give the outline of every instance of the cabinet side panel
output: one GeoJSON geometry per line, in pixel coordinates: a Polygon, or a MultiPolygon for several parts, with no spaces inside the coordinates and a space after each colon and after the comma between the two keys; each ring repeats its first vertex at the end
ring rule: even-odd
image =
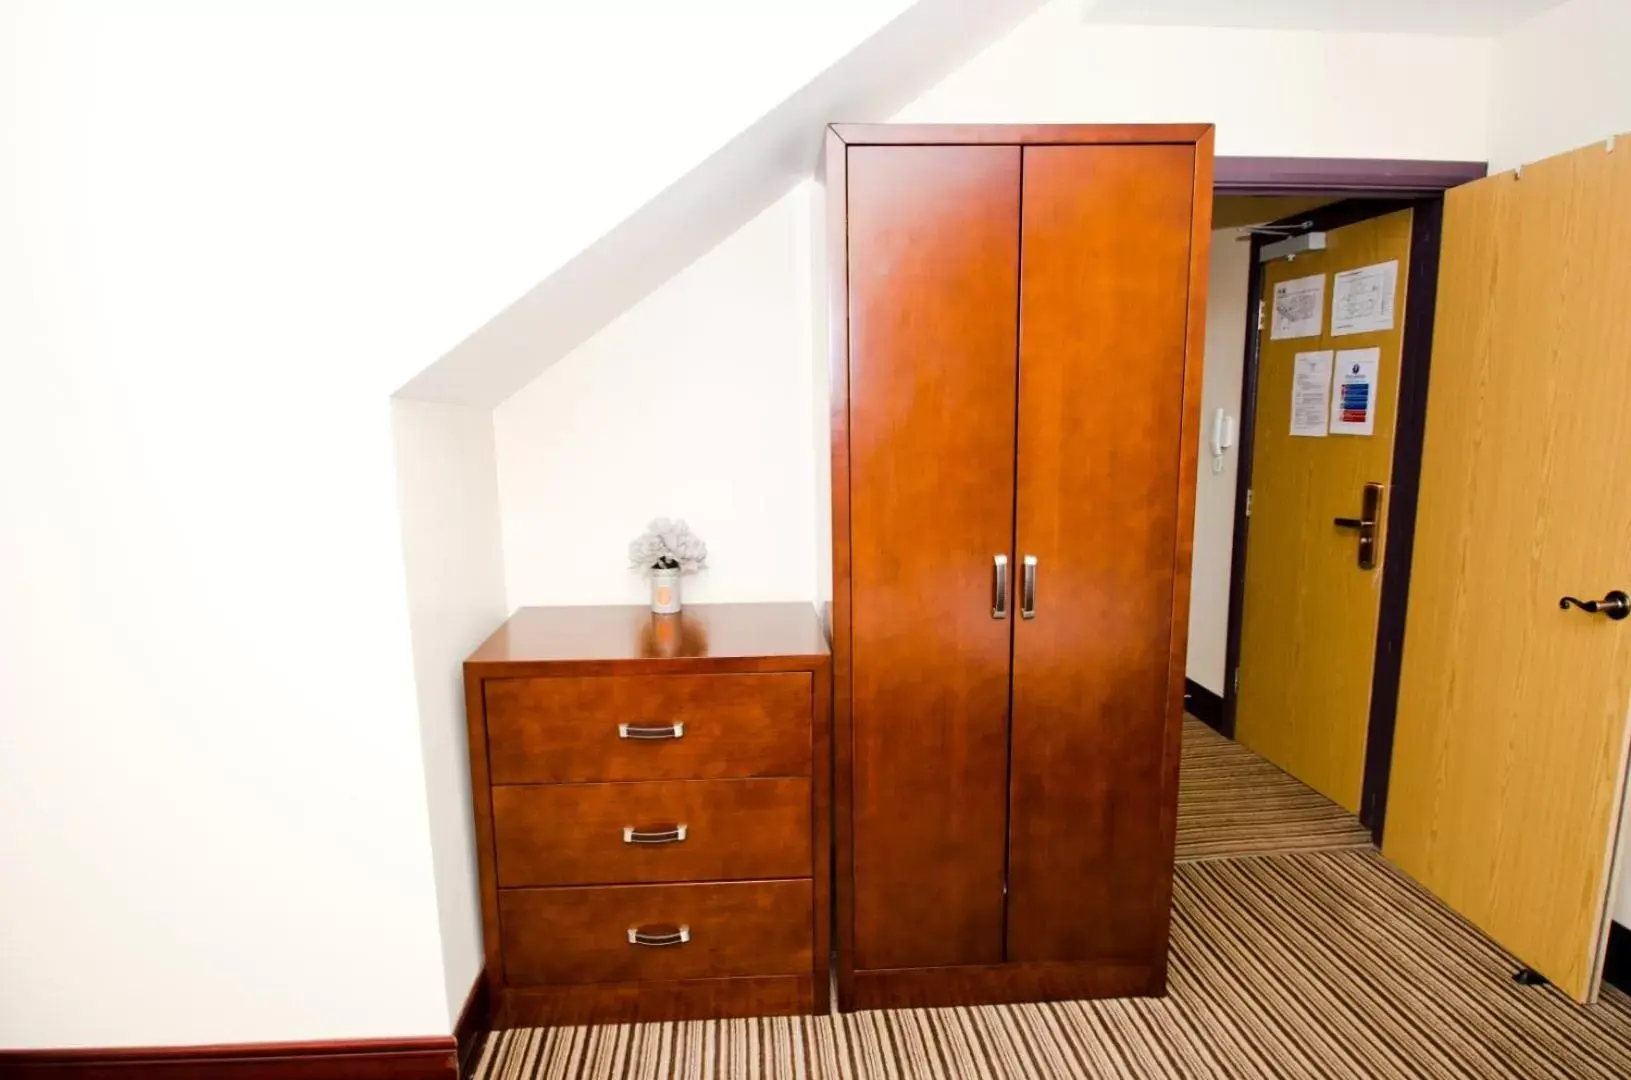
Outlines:
{"type": "Polygon", "coordinates": [[[472,805],[481,906],[486,981],[496,1002],[505,985],[497,900],[496,852],[491,797],[484,687],[484,679],[466,668],[464,676],[472,805]]]}

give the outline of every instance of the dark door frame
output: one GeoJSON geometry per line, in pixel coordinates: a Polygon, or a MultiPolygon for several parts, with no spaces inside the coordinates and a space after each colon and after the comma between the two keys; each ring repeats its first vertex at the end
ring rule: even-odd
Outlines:
{"type": "MultiPolygon", "coordinates": [[[[1407,208],[1413,211],[1400,363],[1400,381],[1385,538],[1386,561],[1381,593],[1359,818],[1380,846],[1384,829],[1422,455],[1443,210],[1442,189],[1416,198],[1351,198],[1274,224],[1329,230],[1407,208]]],[[[1225,683],[1219,730],[1232,738],[1235,728],[1238,672],[1249,523],[1246,507],[1252,477],[1259,366],[1259,333],[1255,315],[1262,300],[1263,269],[1258,257],[1263,246],[1274,239],[1257,234],[1252,241],[1242,393],[1226,647],[1225,683]]],[[[1456,184],[1478,177],[1454,173],[1456,184]]]]}
{"type": "Polygon", "coordinates": [[[1441,195],[1446,189],[1487,176],[1487,163],[1476,161],[1253,157],[1220,155],[1215,160],[1214,193],[1223,195],[1266,196],[1303,195],[1411,198],[1424,198],[1441,195]]]}

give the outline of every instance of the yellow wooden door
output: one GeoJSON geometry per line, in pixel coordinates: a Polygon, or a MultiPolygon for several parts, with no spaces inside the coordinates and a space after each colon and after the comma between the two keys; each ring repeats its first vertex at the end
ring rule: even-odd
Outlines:
{"type": "Polygon", "coordinates": [[[1387,561],[1382,542],[1391,469],[1412,213],[1404,210],[1328,231],[1326,250],[1268,264],[1263,268],[1266,311],[1259,334],[1259,367],[1235,731],[1238,741],[1356,814],[1360,803],[1381,585],[1387,561]],[[1336,395],[1355,350],[1378,349],[1372,434],[1292,435],[1294,379],[1299,354],[1331,353],[1331,394],[1336,395]],[[1354,292],[1345,288],[1341,313],[1333,302],[1337,274],[1394,263],[1392,328],[1333,335],[1333,321],[1351,314],[1354,292]],[[1274,339],[1277,284],[1321,276],[1318,332],[1314,336],[1274,339]],[[1375,569],[1359,567],[1357,532],[1334,524],[1335,518],[1358,518],[1367,483],[1383,485],[1375,569]]]}
{"type": "Polygon", "coordinates": [[[1612,589],[1631,590],[1631,158],[1625,136],[1616,152],[1599,144],[1454,189],[1446,201],[1424,456],[1383,853],[1514,954],[1582,1002],[1596,994],[1627,747],[1627,709],[1631,699],[1631,623],[1559,608],[1562,595],[1596,600],[1612,589]]]}

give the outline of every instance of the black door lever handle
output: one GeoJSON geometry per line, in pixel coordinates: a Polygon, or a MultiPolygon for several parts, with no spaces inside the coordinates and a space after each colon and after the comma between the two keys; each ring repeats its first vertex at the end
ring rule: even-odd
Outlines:
{"type": "Polygon", "coordinates": [[[1572,606],[1591,614],[1604,614],[1616,621],[1625,619],[1631,615],[1631,596],[1620,590],[1612,590],[1601,600],[1583,600],[1570,596],[1563,596],[1559,602],[1560,609],[1566,610],[1572,606]]]}
{"type": "Polygon", "coordinates": [[[1373,482],[1365,484],[1362,490],[1362,504],[1360,517],[1337,517],[1332,520],[1335,527],[1353,529],[1358,532],[1357,562],[1361,570],[1373,570],[1377,564],[1377,551],[1378,529],[1381,504],[1382,484],[1373,482]]]}

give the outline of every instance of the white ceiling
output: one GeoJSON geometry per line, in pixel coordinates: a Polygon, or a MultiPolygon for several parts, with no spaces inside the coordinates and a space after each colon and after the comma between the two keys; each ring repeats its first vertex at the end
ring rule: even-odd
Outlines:
{"type": "Polygon", "coordinates": [[[1489,37],[1563,2],[1559,0],[1080,0],[1083,21],[1100,23],[1416,33],[1489,37]]]}

